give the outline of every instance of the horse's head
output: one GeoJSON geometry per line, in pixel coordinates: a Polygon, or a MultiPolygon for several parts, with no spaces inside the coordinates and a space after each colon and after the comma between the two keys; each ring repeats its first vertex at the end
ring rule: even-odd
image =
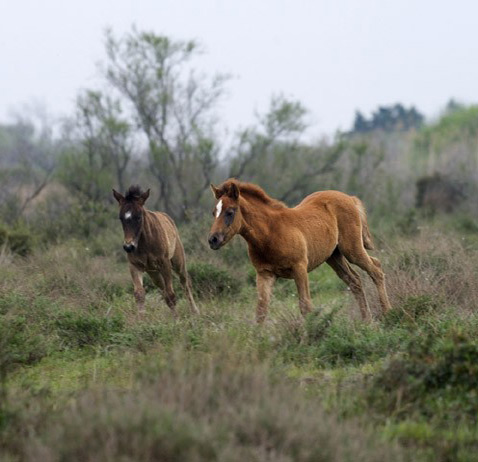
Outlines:
{"type": "Polygon", "coordinates": [[[233,236],[240,231],[242,224],[242,217],[239,205],[240,193],[238,185],[234,181],[229,181],[217,188],[211,184],[211,189],[217,201],[212,213],[213,213],[214,221],[208,239],[211,249],[217,250],[231,240],[233,236]]]}
{"type": "Polygon", "coordinates": [[[131,253],[137,248],[142,229],[144,216],[144,209],[143,205],[149,196],[150,190],[143,192],[139,186],[131,186],[128,190],[125,197],[113,189],[113,194],[119,205],[119,218],[122,224],[124,233],[124,242],[123,247],[126,252],[131,253]]]}

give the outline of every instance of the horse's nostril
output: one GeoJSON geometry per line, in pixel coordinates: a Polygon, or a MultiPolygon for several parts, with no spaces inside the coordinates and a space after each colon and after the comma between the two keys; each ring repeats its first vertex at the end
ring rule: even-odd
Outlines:
{"type": "Polygon", "coordinates": [[[208,240],[210,246],[215,246],[219,243],[219,239],[217,235],[215,234],[211,236],[210,236],[208,240]]]}
{"type": "Polygon", "coordinates": [[[123,247],[124,250],[129,253],[133,251],[134,251],[135,247],[134,244],[124,244],[123,247]]]}

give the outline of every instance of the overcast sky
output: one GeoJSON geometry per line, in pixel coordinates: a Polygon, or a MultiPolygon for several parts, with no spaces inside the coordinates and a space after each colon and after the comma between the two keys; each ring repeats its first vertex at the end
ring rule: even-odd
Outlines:
{"type": "Polygon", "coordinates": [[[78,89],[96,87],[99,82],[96,64],[104,58],[104,29],[110,26],[117,36],[129,30],[133,25],[178,39],[195,39],[201,42],[206,53],[200,60],[203,71],[228,73],[233,76],[220,112],[222,124],[232,130],[254,122],[254,111],[264,111],[272,94],[280,93],[299,100],[310,110],[311,134],[318,135],[350,128],[356,108],[367,114],[378,106],[400,102],[408,106],[414,104],[429,117],[436,114],[451,96],[466,103],[478,102],[478,0],[453,0],[204,0],[0,0],[0,122],[9,120],[11,113],[34,101],[43,105],[54,117],[71,113],[78,89]]]}

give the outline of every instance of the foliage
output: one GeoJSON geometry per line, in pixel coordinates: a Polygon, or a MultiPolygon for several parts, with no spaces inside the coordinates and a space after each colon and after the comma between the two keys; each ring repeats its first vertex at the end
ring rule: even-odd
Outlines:
{"type": "Polygon", "coordinates": [[[118,40],[108,31],[106,43],[107,59],[105,74],[107,81],[129,105],[134,122],[147,142],[149,170],[156,180],[160,195],[158,205],[176,219],[183,219],[198,205],[204,191],[208,188],[214,169],[217,164],[218,147],[212,125],[215,108],[223,92],[225,76],[217,75],[210,79],[198,75],[188,66],[198,52],[198,45],[192,41],[174,41],[167,37],[134,29],[118,40]]]}
{"type": "Polygon", "coordinates": [[[33,238],[31,234],[28,230],[18,226],[15,228],[9,229],[0,225],[0,248],[4,247],[11,251],[12,253],[24,256],[28,255],[31,251],[33,246],[33,238]]]}
{"type": "Polygon", "coordinates": [[[229,274],[229,272],[209,263],[197,262],[188,265],[188,270],[192,283],[195,295],[201,298],[207,298],[215,296],[234,296],[238,294],[242,285],[242,281],[235,277],[229,274]]]}
{"type": "Polygon", "coordinates": [[[412,129],[416,129],[422,126],[425,117],[415,109],[413,105],[409,110],[400,104],[396,104],[392,106],[380,106],[372,115],[370,119],[365,118],[360,111],[356,112],[353,128],[351,133],[365,133],[377,130],[382,130],[386,132],[399,131],[407,131],[412,129]]]}
{"type": "Polygon", "coordinates": [[[374,379],[374,390],[370,397],[374,405],[386,407],[389,413],[394,408],[396,417],[405,418],[412,414],[421,414],[425,417],[432,418],[439,412],[446,412],[455,419],[468,418],[476,421],[476,408],[478,404],[478,398],[476,391],[478,376],[478,346],[475,341],[464,334],[454,333],[439,339],[433,334],[413,339],[404,353],[399,357],[392,360],[374,379]]]}
{"type": "Polygon", "coordinates": [[[119,187],[123,191],[127,188],[127,169],[135,148],[133,138],[134,134],[132,127],[125,117],[120,102],[100,92],[88,90],[79,95],[77,99],[75,119],[71,120],[67,136],[69,141],[63,153],[60,170],[58,176],[67,189],[78,195],[91,201],[104,201],[105,197],[109,197],[112,185],[119,187]]]}
{"type": "Polygon", "coordinates": [[[2,219],[13,225],[24,216],[26,211],[31,204],[42,192],[51,180],[56,164],[56,160],[60,143],[53,138],[52,131],[46,120],[41,120],[41,127],[36,129],[33,120],[19,119],[12,125],[0,125],[0,212],[2,219]]]}
{"type": "Polygon", "coordinates": [[[441,150],[454,143],[466,140],[472,141],[478,134],[478,105],[467,106],[457,107],[453,110],[448,110],[434,123],[423,128],[421,135],[416,141],[421,150],[441,150]]]}
{"type": "MultiPolygon", "coordinates": [[[[27,259],[5,260],[0,269],[0,369],[3,375],[0,406],[0,445],[3,458],[30,460],[42,455],[42,460],[79,457],[86,460],[99,457],[142,459],[158,454],[190,460],[251,460],[315,460],[327,454],[327,460],[374,460],[374,456],[387,460],[469,460],[475,449],[476,367],[478,316],[470,307],[476,292],[476,247],[464,247],[460,232],[451,227],[448,235],[439,237],[425,230],[397,238],[395,231],[386,237],[387,245],[380,254],[395,310],[368,325],[358,320],[358,307],[330,269],[311,273],[314,304],[322,308],[303,320],[298,312],[296,290],[286,285],[275,290],[268,322],[259,328],[253,323],[256,289],[243,283],[249,264],[242,259],[225,261],[219,253],[210,253],[209,265],[203,265],[203,247],[188,245],[193,286],[207,294],[199,300],[202,316],[190,317],[185,297],[178,293],[178,318],[174,320],[158,291],[147,291],[146,314],[138,317],[124,254],[114,254],[116,244],[109,233],[34,251],[27,259]],[[237,283],[233,293],[227,285],[237,283]],[[466,250],[469,263],[462,261],[466,250]],[[215,288],[208,294],[208,282],[215,288]]],[[[366,292],[373,310],[375,297],[367,288],[366,292]]],[[[191,241],[202,226],[191,226],[191,241]]]]}
{"type": "Polygon", "coordinates": [[[232,147],[228,177],[235,177],[258,183],[270,194],[280,200],[293,203],[316,189],[317,180],[333,170],[344,149],[344,144],[339,140],[332,146],[325,142],[312,145],[305,144],[301,139],[307,127],[305,118],[307,111],[300,102],[286,99],[282,96],[273,96],[268,111],[265,115],[259,117],[257,127],[251,126],[239,132],[235,143],[232,147]]]}

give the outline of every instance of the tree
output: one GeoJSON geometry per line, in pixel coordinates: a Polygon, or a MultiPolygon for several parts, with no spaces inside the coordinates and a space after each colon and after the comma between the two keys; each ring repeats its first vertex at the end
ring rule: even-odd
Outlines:
{"type": "Polygon", "coordinates": [[[360,111],[356,111],[355,119],[351,133],[365,133],[377,130],[381,130],[386,132],[401,131],[406,131],[418,128],[423,124],[424,118],[422,114],[418,112],[414,106],[407,110],[402,104],[396,104],[392,106],[379,106],[377,110],[373,112],[369,121],[360,111]]]}
{"type": "Polygon", "coordinates": [[[214,120],[214,110],[224,88],[225,76],[217,75],[210,79],[196,74],[189,65],[198,52],[198,45],[192,41],[173,41],[167,37],[134,29],[119,40],[108,31],[106,41],[107,59],[105,74],[108,82],[129,104],[135,123],[146,139],[150,172],[158,183],[160,193],[158,206],[177,219],[184,219],[192,209],[198,206],[203,193],[208,187],[217,162],[219,148],[212,128],[214,120]]]}
{"type": "Polygon", "coordinates": [[[268,112],[263,116],[259,116],[258,126],[249,127],[239,132],[237,142],[232,151],[229,172],[229,176],[256,182],[262,186],[275,197],[285,201],[292,202],[297,200],[302,196],[316,189],[316,178],[331,171],[343,151],[343,143],[339,141],[331,147],[325,142],[318,145],[308,145],[301,140],[307,126],[305,119],[307,111],[300,102],[288,100],[282,96],[274,96],[271,100],[268,112]]]}
{"type": "Polygon", "coordinates": [[[269,110],[265,116],[259,117],[259,129],[252,127],[247,128],[238,134],[238,143],[233,149],[232,155],[233,159],[230,166],[229,176],[239,178],[244,175],[249,164],[254,161],[265,155],[268,149],[279,142],[295,142],[300,135],[304,132],[306,125],[304,118],[307,112],[300,102],[296,101],[288,101],[282,96],[273,96],[271,100],[269,110]]]}
{"type": "Polygon", "coordinates": [[[66,187],[87,199],[100,202],[110,195],[111,188],[114,184],[122,190],[126,188],[125,178],[126,170],[134,149],[134,134],[131,126],[123,116],[120,102],[99,92],[90,90],[82,92],[78,97],[76,104],[76,114],[69,124],[67,137],[68,143],[61,160],[61,167],[59,171],[59,176],[66,187]]]}
{"type": "Polygon", "coordinates": [[[13,124],[0,126],[0,201],[6,221],[13,223],[23,216],[30,203],[43,191],[50,181],[56,166],[58,145],[53,139],[51,127],[43,115],[40,115],[39,126],[33,122],[31,118],[21,117],[13,124]]]}

